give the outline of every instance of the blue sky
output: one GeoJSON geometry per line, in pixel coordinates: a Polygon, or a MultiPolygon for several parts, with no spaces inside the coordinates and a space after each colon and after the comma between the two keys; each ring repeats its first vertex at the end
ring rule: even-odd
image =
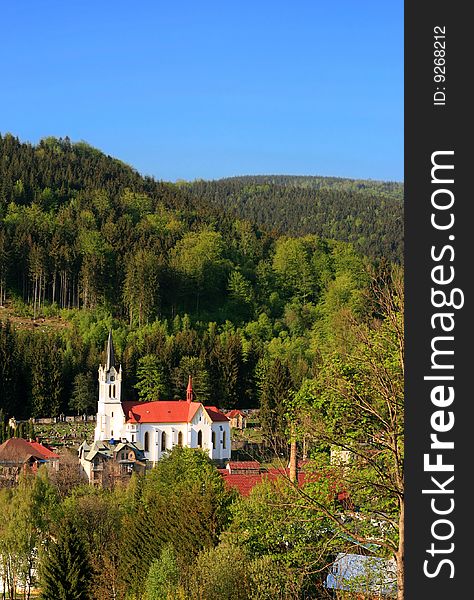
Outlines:
{"type": "Polygon", "coordinates": [[[217,0],[141,0],[135,3],[128,0],[22,0],[1,3],[0,70],[0,133],[10,132],[34,144],[45,135],[68,136],[74,141],[84,140],[147,174],[166,180],[209,178],[248,174],[285,174],[324,175],[393,180],[403,180],[403,2],[399,0],[294,0],[217,0]]]}

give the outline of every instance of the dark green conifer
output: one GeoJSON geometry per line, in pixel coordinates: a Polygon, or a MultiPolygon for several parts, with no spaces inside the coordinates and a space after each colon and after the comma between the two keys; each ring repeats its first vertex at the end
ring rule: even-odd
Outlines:
{"type": "Polygon", "coordinates": [[[91,570],[82,538],[73,523],[69,520],[61,524],[56,540],[51,540],[43,556],[40,570],[41,600],[89,600],[90,596],[89,590],[90,584],[91,570]]]}

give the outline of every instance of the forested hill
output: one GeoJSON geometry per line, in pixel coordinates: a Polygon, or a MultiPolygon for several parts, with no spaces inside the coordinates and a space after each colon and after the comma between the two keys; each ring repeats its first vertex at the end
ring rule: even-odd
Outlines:
{"type": "Polygon", "coordinates": [[[189,208],[188,203],[199,209],[199,201],[180,191],[177,186],[142,176],[134,169],[121,161],[106,155],[97,149],[84,142],[72,143],[69,138],[43,138],[37,146],[26,143],[22,143],[12,135],[0,136],[0,207],[11,201],[22,205],[35,203],[47,210],[56,209],[85,190],[102,190],[111,197],[115,197],[127,189],[137,193],[143,193],[160,202],[168,208],[181,209],[189,208]]]}
{"type": "Polygon", "coordinates": [[[228,178],[215,181],[198,181],[183,185],[199,198],[238,218],[247,218],[259,225],[278,232],[293,235],[316,234],[326,238],[352,242],[361,253],[371,256],[384,256],[396,262],[403,262],[403,187],[402,183],[328,177],[291,176],[273,175],[269,176],[249,176],[228,178]]]}
{"type": "MultiPolygon", "coordinates": [[[[360,204],[361,215],[372,198],[371,210],[381,218],[383,202],[388,205],[401,190],[388,184],[374,184],[374,190],[355,190],[356,181],[277,178],[274,184],[255,179],[173,185],[140,176],[134,169],[84,143],[74,144],[68,139],[47,138],[36,145],[24,144],[9,134],[0,138],[0,424],[5,417],[54,416],[69,410],[95,410],[96,394],[94,376],[110,328],[126,375],[124,387],[126,398],[181,398],[191,372],[198,398],[221,407],[262,406],[280,396],[280,385],[299,389],[304,378],[318,371],[322,355],[346,340],[345,321],[348,313],[367,319],[373,313],[368,265],[372,262],[387,266],[386,261],[372,261],[344,240],[354,229],[352,220],[363,230],[363,218],[352,211],[340,225],[335,216],[346,206],[360,204]],[[303,197],[310,204],[319,194],[324,194],[327,233],[336,239],[326,239],[313,233],[291,237],[255,225],[252,206],[260,204],[265,215],[272,200],[285,204],[288,215],[303,197]],[[245,188],[249,209],[234,217],[225,198],[241,197],[245,188]]],[[[402,240],[379,232],[376,218],[362,235],[384,241],[389,249],[399,248],[402,240]]],[[[281,231],[286,225],[274,219],[272,229],[281,231]]]]}

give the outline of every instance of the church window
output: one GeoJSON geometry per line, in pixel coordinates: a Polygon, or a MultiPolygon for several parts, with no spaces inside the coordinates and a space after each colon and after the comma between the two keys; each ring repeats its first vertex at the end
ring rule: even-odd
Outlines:
{"type": "Polygon", "coordinates": [[[113,389],[112,393],[114,398],[115,398],[116,388],[115,384],[113,385],[113,389]]]}
{"type": "Polygon", "coordinates": [[[215,431],[212,431],[211,437],[212,441],[212,448],[215,449],[216,449],[216,435],[215,431]]]}
{"type": "Polygon", "coordinates": [[[111,430],[111,438],[113,438],[113,430],[111,430]]]}
{"type": "Polygon", "coordinates": [[[181,431],[179,431],[178,436],[178,446],[183,446],[183,435],[181,431]]]}
{"type": "Polygon", "coordinates": [[[114,413],[112,411],[111,415],[112,419],[114,417],[114,413]]]}
{"type": "Polygon", "coordinates": [[[163,431],[161,437],[161,450],[162,452],[166,451],[166,433],[167,432],[163,431]]]}
{"type": "Polygon", "coordinates": [[[109,398],[113,397],[112,396],[112,388],[110,385],[108,390],[109,394],[109,398]]]}
{"type": "Polygon", "coordinates": [[[202,431],[200,430],[198,431],[197,440],[197,445],[200,449],[202,446],[202,431]]]}
{"type": "Polygon", "coordinates": [[[135,436],[136,435],[132,434],[132,440],[131,440],[134,444],[135,440],[135,436]]]}
{"type": "Polygon", "coordinates": [[[224,430],[222,439],[223,449],[227,448],[226,447],[226,433],[224,430]]]}
{"type": "Polygon", "coordinates": [[[149,450],[149,433],[147,432],[145,432],[144,441],[144,448],[145,452],[148,452],[149,450]]]}

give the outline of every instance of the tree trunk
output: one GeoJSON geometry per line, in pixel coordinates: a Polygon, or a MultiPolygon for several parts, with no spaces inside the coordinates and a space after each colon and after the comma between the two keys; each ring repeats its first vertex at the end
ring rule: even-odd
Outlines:
{"type": "Polygon", "coordinates": [[[53,305],[55,301],[56,283],[57,275],[57,271],[55,270],[53,275],[52,284],[52,303],[53,305]]]}
{"type": "Polygon", "coordinates": [[[297,484],[297,447],[296,440],[292,439],[290,446],[290,455],[289,472],[290,482],[297,484]]]}

